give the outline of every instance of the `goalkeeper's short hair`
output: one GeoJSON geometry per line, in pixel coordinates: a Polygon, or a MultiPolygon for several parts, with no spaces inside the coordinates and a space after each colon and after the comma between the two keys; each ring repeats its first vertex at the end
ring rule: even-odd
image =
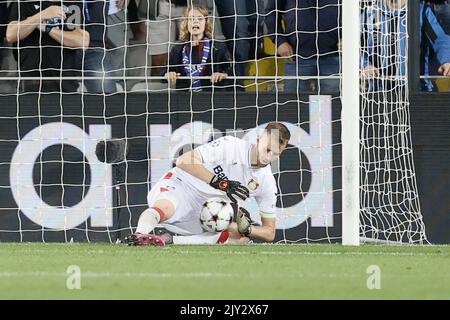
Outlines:
{"type": "Polygon", "coordinates": [[[289,130],[283,123],[279,122],[269,122],[265,128],[265,131],[269,132],[269,133],[275,130],[278,132],[279,136],[279,143],[282,145],[287,145],[290,139],[291,135],[289,130]]]}

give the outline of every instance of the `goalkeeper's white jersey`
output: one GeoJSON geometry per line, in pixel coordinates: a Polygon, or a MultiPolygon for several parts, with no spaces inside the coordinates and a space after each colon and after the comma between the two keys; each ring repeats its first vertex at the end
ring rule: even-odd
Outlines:
{"type": "MultiPolygon", "coordinates": [[[[207,143],[196,148],[202,157],[204,166],[211,171],[230,180],[235,180],[240,182],[250,190],[250,196],[255,199],[258,205],[262,217],[274,217],[276,210],[276,197],[277,189],[275,180],[270,165],[260,168],[251,167],[250,156],[251,144],[244,140],[231,136],[226,136],[207,143]]],[[[207,183],[189,174],[183,170],[178,168],[174,168],[170,170],[186,184],[192,188],[195,194],[207,198],[219,196],[224,197],[225,193],[212,187],[207,183]]]]}

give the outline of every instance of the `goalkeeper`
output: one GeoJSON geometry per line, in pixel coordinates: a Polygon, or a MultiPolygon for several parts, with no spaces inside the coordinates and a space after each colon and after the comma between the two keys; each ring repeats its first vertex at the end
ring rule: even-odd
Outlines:
{"type": "Polygon", "coordinates": [[[126,237],[126,242],[131,245],[154,245],[163,246],[167,244],[203,244],[226,243],[245,243],[252,239],[270,242],[275,238],[276,183],[269,164],[285,150],[290,138],[290,132],[282,123],[272,122],[267,125],[255,144],[251,144],[244,140],[230,136],[222,137],[181,155],[176,161],[176,166],[165,174],[152,188],[147,197],[149,207],[140,216],[135,234],[126,237]],[[229,197],[234,203],[234,218],[227,231],[220,233],[208,233],[203,230],[200,223],[200,212],[204,202],[213,197],[229,197]],[[239,205],[250,197],[254,198],[259,206],[261,218],[261,226],[252,226],[248,212],[239,205]],[[162,226],[170,232],[159,235],[151,234],[156,226],[162,226]]]}

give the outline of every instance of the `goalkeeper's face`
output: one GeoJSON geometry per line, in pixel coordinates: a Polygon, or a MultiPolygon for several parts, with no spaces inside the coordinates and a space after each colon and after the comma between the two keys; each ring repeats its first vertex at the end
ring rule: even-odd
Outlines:
{"type": "Polygon", "coordinates": [[[257,158],[259,166],[265,166],[269,164],[273,161],[276,160],[285,149],[287,145],[286,143],[280,143],[279,136],[275,133],[264,132],[258,139],[257,144],[257,158]]]}

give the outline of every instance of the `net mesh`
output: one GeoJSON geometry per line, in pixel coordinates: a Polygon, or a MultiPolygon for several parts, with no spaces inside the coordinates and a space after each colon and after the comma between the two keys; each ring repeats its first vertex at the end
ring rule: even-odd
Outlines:
{"type": "Polygon", "coordinates": [[[393,2],[383,1],[375,1],[371,4],[365,6],[362,15],[362,34],[361,53],[363,81],[361,87],[361,144],[360,148],[361,162],[361,189],[360,193],[361,205],[361,233],[363,237],[384,241],[418,243],[426,242],[425,228],[421,214],[413,158],[410,121],[408,81],[406,71],[408,52],[408,19],[406,1],[393,2]]]}
{"type": "MultiPolygon", "coordinates": [[[[192,24],[205,23],[210,45],[210,60],[202,68],[202,60],[206,54],[204,44],[193,55],[196,40],[192,33],[183,38],[189,27],[182,15],[190,1],[130,1],[125,11],[122,1],[93,1],[18,1],[8,8],[17,14],[12,21],[25,21],[13,29],[9,20],[0,22],[4,28],[9,24],[6,36],[12,44],[2,44],[2,109],[0,116],[3,130],[0,142],[5,151],[1,156],[2,198],[0,224],[0,241],[115,241],[134,231],[140,214],[147,206],[147,193],[182,152],[224,135],[231,135],[255,141],[258,130],[271,121],[281,121],[287,125],[293,137],[286,151],[271,166],[278,185],[277,210],[277,242],[338,242],[341,238],[341,182],[340,101],[341,17],[342,5],[340,1],[307,1],[289,6],[290,1],[195,1],[207,9],[206,17],[193,19],[192,24]],[[127,156],[113,165],[98,161],[95,152],[98,142],[112,138],[127,142],[127,156]],[[51,5],[64,8],[65,20],[51,22],[45,17],[51,5]],[[227,74],[227,78],[217,83],[210,82],[214,72],[227,74]],[[169,71],[178,76],[176,83],[166,82],[169,71]],[[187,73],[186,60],[196,66],[187,73]],[[22,32],[31,26],[31,33],[25,37],[22,32]],[[28,18],[37,13],[37,21],[28,18]],[[90,49],[84,48],[89,37],[90,49]],[[186,44],[193,50],[186,53],[186,44]]],[[[364,71],[364,79],[361,83],[361,237],[406,242],[422,242],[426,240],[415,179],[410,132],[407,82],[401,69],[406,56],[400,45],[408,35],[398,27],[406,21],[395,18],[387,23],[397,29],[385,35],[378,29],[370,28],[370,19],[384,15],[383,9],[376,9],[383,1],[360,1],[363,32],[362,55],[377,68],[387,65],[386,73],[372,77],[364,71]],[[389,41],[388,51],[378,50],[383,44],[373,42],[373,38],[389,41]]],[[[260,222],[256,204],[250,201],[247,206],[256,222],[260,222]]]]}

